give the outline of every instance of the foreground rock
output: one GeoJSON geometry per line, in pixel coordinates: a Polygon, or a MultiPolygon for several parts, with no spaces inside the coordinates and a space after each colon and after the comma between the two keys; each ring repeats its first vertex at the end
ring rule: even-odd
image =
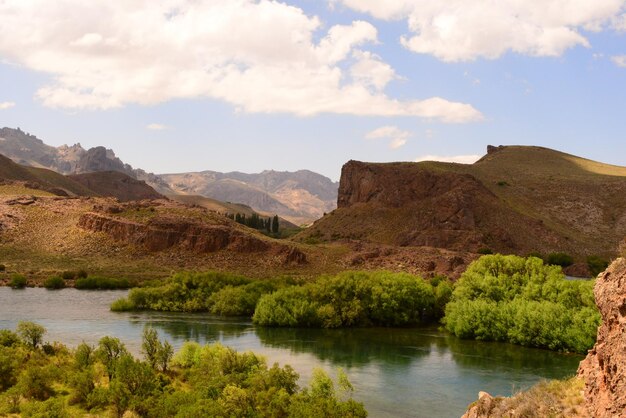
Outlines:
{"type": "Polygon", "coordinates": [[[603,322],[598,331],[597,343],[579,367],[578,373],[585,381],[585,400],[591,417],[626,417],[626,260],[622,257],[613,263],[605,272],[598,277],[594,290],[596,302],[601,313],[603,322]]]}

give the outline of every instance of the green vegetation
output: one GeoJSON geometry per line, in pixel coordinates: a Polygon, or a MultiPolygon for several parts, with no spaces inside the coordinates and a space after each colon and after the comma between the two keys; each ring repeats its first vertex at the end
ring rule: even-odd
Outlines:
{"type": "Polygon", "coordinates": [[[19,321],[17,328],[17,334],[21,337],[25,344],[30,346],[31,348],[36,349],[41,342],[46,330],[43,326],[37,324],[29,321],[19,321]]]}
{"type": "Polygon", "coordinates": [[[437,318],[438,307],[444,306],[446,301],[440,300],[449,296],[450,285],[445,281],[436,282],[434,286],[419,277],[401,273],[379,272],[346,272],[333,276],[324,276],[309,284],[284,288],[260,298],[253,317],[255,323],[267,326],[298,326],[331,328],[351,326],[405,326],[419,323],[437,318]]]}
{"type": "Polygon", "coordinates": [[[135,283],[128,280],[124,278],[120,279],[109,278],[99,277],[85,277],[76,279],[75,284],[75,288],[83,290],[93,290],[98,289],[102,290],[123,289],[127,289],[135,286],[135,283]]]}
{"type": "Polygon", "coordinates": [[[47,279],[43,282],[44,287],[48,289],[61,289],[65,287],[65,282],[63,278],[58,276],[54,276],[47,279]]]}
{"type": "Polygon", "coordinates": [[[446,307],[443,321],[447,329],[458,337],[482,340],[508,341],[515,344],[582,353],[593,347],[600,318],[593,297],[593,281],[566,281],[560,267],[544,265],[542,260],[534,257],[524,258],[515,256],[487,255],[472,263],[458,281],[450,302],[446,307]]]}
{"type": "Polygon", "coordinates": [[[606,269],[610,262],[597,256],[588,256],[586,260],[592,275],[595,277],[606,269]]]}
{"type": "Polygon", "coordinates": [[[158,285],[132,289],[127,298],[116,301],[110,308],[115,311],[144,310],[198,312],[210,312],[218,315],[231,316],[251,316],[259,299],[263,294],[272,292],[278,288],[280,282],[255,281],[233,274],[217,272],[205,273],[177,273],[164,283],[159,281],[158,285]]]}
{"type": "Polygon", "coordinates": [[[74,351],[59,344],[50,345],[47,352],[34,345],[3,336],[16,335],[7,329],[0,332],[0,415],[17,414],[26,417],[126,416],[163,418],[176,417],[363,417],[367,415],[362,405],[352,399],[352,386],[340,370],[337,385],[322,370],[315,370],[309,386],[301,389],[297,384],[298,376],[290,366],[268,366],[262,358],[250,352],[240,353],[219,344],[202,346],[196,343],[186,343],[172,359],[172,349],[167,342],[161,343],[153,330],[145,329],[143,345],[146,358],[144,362],[133,358],[119,339],[110,337],[103,337],[96,348],[82,342],[74,351]],[[159,357],[159,348],[170,347],[159,357]]]}
{"type": "Polygon", "coordinates": [[[17,273],[12,275],[9,284],[9,286],[15,289],[20,289],[25,288],[27,284],[27,280],[25,276],[17,273]]]}
{"type": "Polygon", "coordinates": [[[416,324],[440,318],[452,292],[452,284],[441,278],[432,279],[431,284],[419,277],[406,274],[385,272],[347,272],[332,276],[323,276],[310,283],[299,285],[285,280],[257,281],[226,273],[210,272],[206,273],[178,273],[163,284],[132,289],[127,297],[114,302],[110,308],[115,311],[144,310],[197,312],[207,312],[224,316],[250,316],[257,324],[271,326],[299,326],[333,328],[347,326],[402,326],[416,324]]]}
{"type": "Polygon", "coordinates": [[[568,254],[560,252],[555,253],[551,253],[546,256],[545,262],[550,265],[555,265],[563,267],[567,267],[573,264],[574,261],[572,256],[568,254]]]}

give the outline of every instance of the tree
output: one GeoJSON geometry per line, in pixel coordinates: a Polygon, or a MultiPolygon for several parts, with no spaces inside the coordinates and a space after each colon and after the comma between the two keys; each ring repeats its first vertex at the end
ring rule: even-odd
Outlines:
{"type": "Polygon", "coordinates": [[[27,345],[31,346],[35,350],[42,341],[43,336],[46,332],[46,329],[42,326],[33,322],[27,321],[20,321],[17,327],[17,331],[27,345]]]}
{"type": "Polygon", "coordinates": [[[171,345],[168,341],[163,342],[165,343],[160,344],[160,347],[157,353],[157,360],[160,367],[163,372],[167,372],[168,365],[172,358],[174,353],[173,347],[171,345]]]}
{"type": "Polygon", "coordinates": [[[272,222],[272,232],[274,233],[278,233],[279,229],[279,219],[277,215],[275,215],[272,222]]]}
{"type": "Polygon", "coordinates": [[[154,328],[150,327],[145,327],[143,331],[142,344],[142,351],[145,356],[147,362],[150,364],[152,368],[156,368],[158,352],[161,347],[157,332],[154,328]]]}
{"type": "Polygon", "coordinates": [[[115,371],[117,360],[122,356],[128,353],[123,343],[117,338],[106,336],[100,339],[96,353],[97,356],[107,369],[107,373],[110,381],[113,377],[115,371]]]}

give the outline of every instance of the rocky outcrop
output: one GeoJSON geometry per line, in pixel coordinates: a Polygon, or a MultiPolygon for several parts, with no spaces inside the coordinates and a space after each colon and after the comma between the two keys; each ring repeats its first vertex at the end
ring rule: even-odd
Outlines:
{"type": "Polygon", "coordinates": [[[488,248],[494,251],[513,253],[525,253],[542,248],[558,248],[560,243],[566,241],[546,227],[541,221],[517,212],[503,201],[472,174],[441,170],[434,170],[428,166],[412,163],[388,163],[382,164],[351,161],[343,166],[338,196],[338,210],[318,222],[302,234],[303,239],[310,237],[326,240],[355,239],[391,245],[416,247],[425,246],[461,251],[477,251],[482,248],[488,248]]]}
{"type": "Polygon", "coordinates": [[[124,173],[132,177],[136,177],[131,166],[123,163],[120,159],[116,157],[112,150],[107,150],[104,146],[99,146],[90,149],[80,155],[78,162],[76,164],[75,171],[78,173],[85,173],[107,171],[115,171],[124,173]]]}
{"type": "Polygon", "coordinates": [[[227,225],[209,225],[191,220],[169,217],[156,217],[144,223],[135,222],[106,215],[100,213],[91,212],[81,215],[78,224],[80,228],[94,232],[103,232],[120,242],[142,246],[151,252],[167,250],[174,247],[198,253],[209,253],[226,250],[242,253],[271,252],[282,258],[283,264],[296,265],[307,263],[306,256],[296,248],[264,240],[227,225]]]}
{"type": "Polygon", "coordinates": [[[590,416],[597,417],[626,417],[626,259],[620,258],[613,262],[606,271],[599,276],[594,287],[595,300],[602,316],[602,323],[598,330],[597,343],[581,363],[577,374],[585,380],[585,399],[590,416]]]}

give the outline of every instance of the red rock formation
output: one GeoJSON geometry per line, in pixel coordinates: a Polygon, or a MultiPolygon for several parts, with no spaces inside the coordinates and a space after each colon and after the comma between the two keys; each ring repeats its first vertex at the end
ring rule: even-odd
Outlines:
{"type": "Polygon", "coordinates": [[[105,233],[115,240],[130,244],[140,245],[151,251],[162,251],[174,247],[199,253],[207,253],[226,250],[242,253],[269,252],[281,255],[284,264],[303,264],[307,262],[305,254],[296,248],[273,242],[267,241],[227,225],[212,225],[190,220],[176,218],[156,217],[144,224],[101,214],[90,211],[79,218],[78,226],[86,230],[105,233]]]}
{"type": "Polygon", "coordinates": [[[596,344],[579,366],[578,375],[585,380],[585,398],[590,416],[597,417],[626,417],[626,259],[620,258],[611,264],[605,272],[598,277],[594,289],[595,300],[602,316],[602,323],[598,331],[598,335],[596,344]]]}

